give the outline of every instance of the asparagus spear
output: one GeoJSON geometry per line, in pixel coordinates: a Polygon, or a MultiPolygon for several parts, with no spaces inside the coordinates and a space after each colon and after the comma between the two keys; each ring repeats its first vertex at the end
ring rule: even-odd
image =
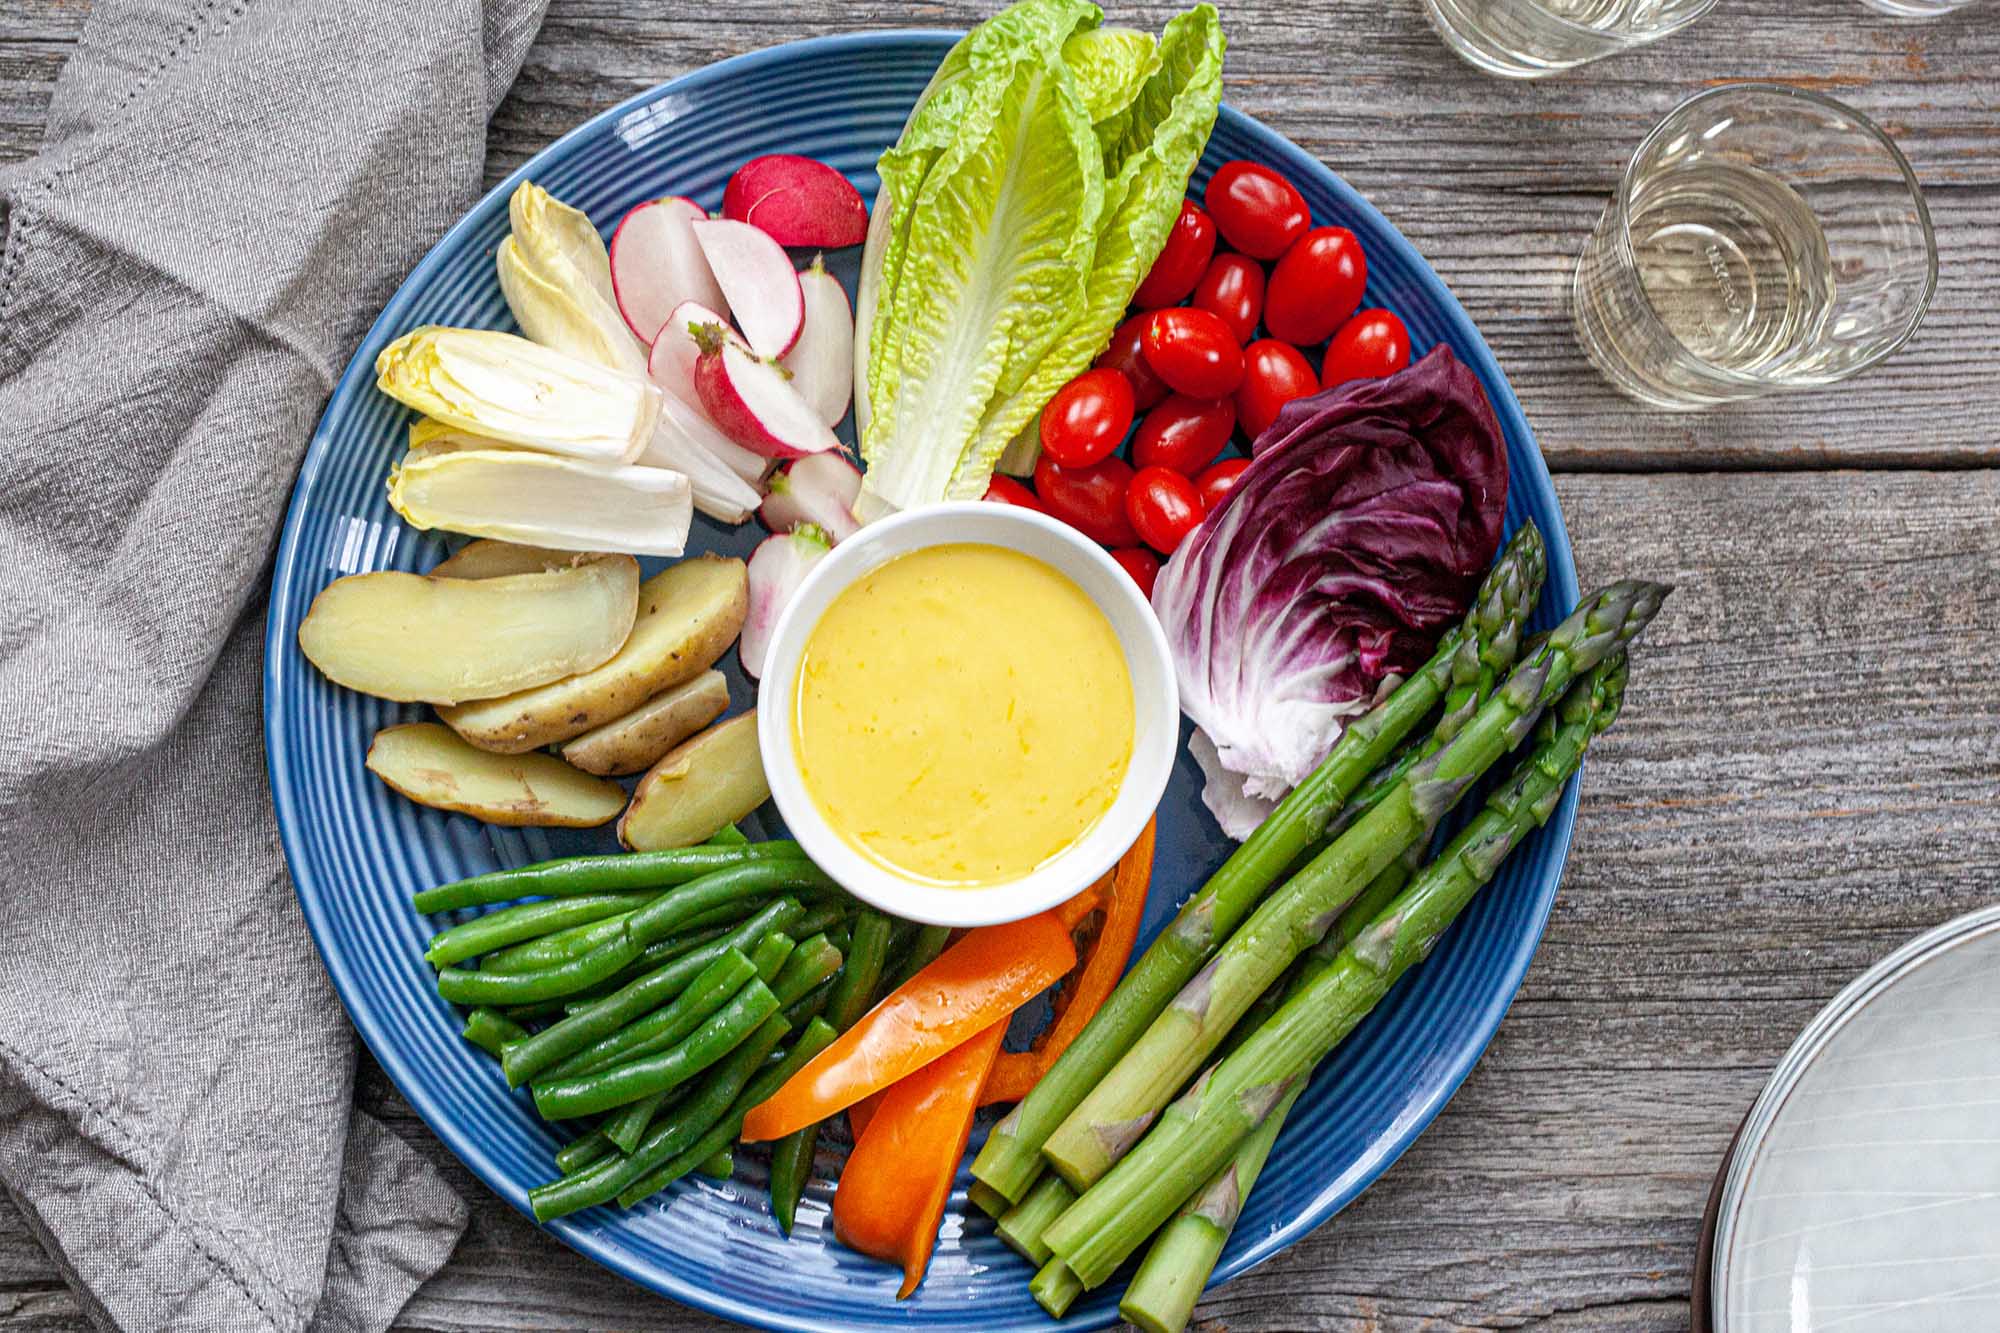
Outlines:
{"type": "Polygon", "coordinates": [[[1330,819],[1354,790],[1444,698],[1463,653],[1472,662],[1511,660],[1544,578],[1547,559],[1542,536],[1531,522],[1518,530],[1485,579],[1463,624],[1448,631],[1432,658],[1378,706],[1348,727],[1325,761],[1283,801],[1156,938],[1080,1034],[1030,1093],[994,1128],[972,1167],[974,1176],[1019,1203],[1042,1170],[1042,1146],[1205,963],[1287,867],[1324,833],[1330,819]]]}
{"type": "Polygon", "coordinates": [[[1572,614],[1531,657],[1521,663],[1447,746],[1418,764],[1372,810],[1338,838],[1303,871],[1269,896],[1046,1140],[1043,1155],[1079,1191],[1098,1181],[1147,1128],[1163,1106],[1218,1046],[1247,1008],[1303,950],[1322,939],[1349,901],[1408,848],[1427,842],[1438,823],[1480,775],[1531,731],[1542,710],[1563,696],[1572,681],[1604,660],[1652,619],[1666,591],[1658,585],[1631,581],[1612,585],[1572,614]]]}
{"type": "MultiPolygon", "coordinates": [[[[1536,748],[1437,859],[1320,974],[1313,978],[1167,1110],[1151,1134],[1043,1234],[1048,1245],[1086,1287],[1101,1283],[1211,1175],[1375,1005],[1408,968],[1427,956],[1439,937],[1528,832],[1550,818],[1590,739],[1613,721],[1621,701],[1625,662],[1617,651],[1584,674],[1539,732],[1536,748]]],[[[1464,735],[1482,730],[1477,719],[1464,735]]]]}

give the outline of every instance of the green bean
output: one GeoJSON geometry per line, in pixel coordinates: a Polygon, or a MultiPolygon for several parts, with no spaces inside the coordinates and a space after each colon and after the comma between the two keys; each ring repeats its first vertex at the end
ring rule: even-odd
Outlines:
{"type": "Polygon", "coordinates": [[[481,1006],[472,1009],[467,1015],[462,1034],[465,1040],[498,1058],[507,1043],[527,1037],[528,1033],[520,1024],[491,1007],[481,1006]]]}
{"type": "Polygon", "coordinates": [[[734,823],[724,826],[706,840],[704,845],[732,847],[749,845],[750,839],[734,823]]]}
{"type": "Polygon", "coordinates": [[[884,989],[885,994],[906,982],[941,954],[949,941],[950,927],[926,925],[919,930],[903,960],[884,989]]]}
{"type": "MultiPolygon", "coordinates": [[[[672,962],[690,980],[729,948],[747,952],[762,977],[769,951],[790,943],[783,934],[800,910],[795,900],[781,899],[728,935],[672,962]]],[[[667,1035],[672,1029],[657,1011],[627,1024],[624,1028],[571,1055],[545,1073],[548,1078],[565,1078],[592,1072],[666,1048],[680,1037],[667,1035]]],[[[772,967],[773,972],[791,950],[785,947],[772,967]]]]}
{"type": "Polygon", "coordinates": [[[660,1021],[684,1035],[717,1009],[758,972],[748,956],[732,946],[688,983],[675,974],[681,971],[668,964],[537,1033],[511,1044],[501,1055],[502,1069],[510,1087],[519,1087],[541,1071],[616,1031],[635,1019],[656,1011],[668,1015],[660,1021]]]}
{"type": "Polygon", "coordinates": [[[698,1174],[721,1180],[728,1180],[733,1176],[735,1168],[734,1153],[732,1147],[726,1146],[694,1168],[698,1174]]]}
{"type": "MultiPolygon", "coordinates": [[[[605,1120],[604,1127],[608,1139],[624,1152],[630,1152],[637,1146],[662,1108],[674,1095],[672,1089],[651,1093],[621,1108],[605,1120]]],[[[775,932],[760,941],[752,958],[756,976],[767,985],[771,984],[795,947],[790,937],[781,932],[775,932]]],[[[656,1034],[645,1044],[654,1049],[661,1049],[669,1044],[664,1034],[656,1034]]]]}
{"type": "Polygon", "coordinates": [[[759,1070],[722,1114],[691,1145],[621,1190],[617,1197],[622,1207],[631,1207],[697,1167],[702,1161],[735,1141],[749,1110],[769,1097],[837,1037],[832,1027],[822,1019],[814,1018],[782,1061],[759,1070]]]}
{"type": "Polygon", "coordinates": [[[430,913],[503,902],[526,897],[560,897],[668,886],[688,882],[718,870],[762,860],[802,859],[805,854],[795,842],[776,840],[737,846],[702,846],[651,852],[564,858],[468,878],[417,893],[412,900],[416,911],[430,913]]]}
{"type": "Polygon", "coordinates": [[[627,914],[571,927],[542,937],[507,946],[482,957],[479,968],[483,971],[499,974],[518,974],[536,971],[580,957],[599,945],[618,936],[622,931],[627,914]]]}
{"type": "Polygon", "coordinates": [[[623,893],[540,900],[505,907],[458,924],[435,934],[424,956],[434,967],[441,967],[525,941],[633,911],[651,901],[658,893],[623,893]]]}
{"type": "MultiPolygon", "coordinates": [[[[915,933],[915,927],[873,909],[862,908],[851,919],[850,945],[826,1001],[825,1016],[837,1034],[848,1029],[872,1006],[892,949],[900,932],[906,940],[915,933]]],[[[789,1236],[803,1190],[810,1180],[821,1124],[817,1122],[779,1140],[773,1147],[770,1180],[770,1197],[774,1216],[784,1234],[789,1236]]],[[[799,1026],[788,1009],[787,1019],[799,1026]]]]}
{"type": "Polygon", "coordinates": [[[598,1129],[578,1137],[558,1150],[555,1156],[556,1167],[565,1175],[573,1175],[603,1158],[615,1154],[617,1150],[602,1130],[598,1129]]]}
{"type": "Polygon", "coordinates": [[[439,994],[459,1003],[516,1004],[567,996],[611,977],[639,957],[646,947],[671,935],[690,918],[735,899],[830,883],[820,869],[803,860],[771,860],[742,863],[710,874],[662,894],[624,920],[622,932],[581,957],[532,973],[500,974],[448,967],[438,974],[439,994]]]}
{"type": "Polygon", "coordinates": [[[537,1110],[546,1120],[566,1119],[605,1111],[678,1086],[721,1060],[781,1007],[777,997],[761,980],[753,979],[691,1034],[664,1051],[591,1074],[536,1083],[532,1091],[537,1110]]]}
{"type": "Polygon", "coordinates": [[[843,956],[824,935],[816,935],[799,944],[770,985],[782,1006],[789,1006],[799,1001],[817,986],[834,976],[842,964],[843,956]]]}
{"type": "Polygon", "coordinates": [[[529,1191],[529,1202],[538,1221],[545,1222],[618,1197],[619,1192],[683,1151],[730,1111],[747,1085],[788,1031],[782,1019],[774,1015],[707,1073],[683,1103],[678,1114],[650,1132],[634,1153],[616,1158],[608,1158],[583,1171],[529,1191]]]}

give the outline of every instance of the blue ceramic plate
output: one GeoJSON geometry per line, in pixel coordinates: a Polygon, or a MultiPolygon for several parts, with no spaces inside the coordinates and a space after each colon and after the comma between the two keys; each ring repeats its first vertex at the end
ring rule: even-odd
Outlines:
{"type": "MultiPolygon", "coordinates": [[[[421,808],[393,794],[363,770],[364,749],[375,730],[421,713],[330,686],[299,655],[295,632],[314,595],[338,576],[371,570],[425,570],[446,553],[442,539],[405,527],[386,506],[384,475],[401,450],[409,413],[373,389],[372,361],[387,342],[423,323],[512,329],[492,268],[512,189],[529,177],[609,229],[635,203],[677,193],[716,209],[731,169],[758,153],[801,152],[839,167],[872,200],[877,155],[890,145],[953,35],[912,31],[806,41],[722,62],[639,96],[569,133],[493,190],[416,268],[377,321],[336,390],[303,466],[282,537],[269,613],[266,677],[267,751],[278,822],[304,912],[335,985],[374,1055],[425,1121],[488,1186],[525,1213],[527,1189],[550,1178],[559,1139],[500,1078],[493,1061],[458,1038],[459,1016],[437,998],[421,949],[437,923],[409,910],[413,891],[469,874],[613,845],[610,834],[506,830],[421,808]]],[[[1336,1052],[1293,1113],[1215,1276],[1223,1280],[1289,1246],[1354,1198],[1410,1144],[1459,1085],[1492,1036],[1528,965],[1557,888],[1575,811],[1574,782],[1550,825],[1527,842],[1436,951],[1336,1052]]],[[[562,1241],[654,1291],[743,1322],[794,1330],[870,1330],[890,1326],[1006,1330],[1048,1326],[1025,1289],[1029,1272],[965,1201],[962,1173],[926,1283],[910,1301],[896,1301],[897,1274],[833,1243],[827,1210],[834,1159],[826,1158],[788,1242],[767,1213],[761,1164],[748,1154],[734,1182],[690,1181],[629,1213],[595,1208],[549,1228],[562,1241]]],[[[1368,303],[1399,312],[1419,352],[1444,341],[1482,378],[1506,433],[1512,467],[1509,526],[1531,516],[1547,534],[1551,573],[1536,626],[1549,626],[1578,596],[1571,553],[1548,474],[1512,391],[1462,309],[1407,241],[1339,178],[1285,139],[1225,107],[1194,185],[1233,157],[1265,161],[1301,186],[1318,222],[1343,224],[1360,236],[1370,260],[1368,303]]],[[[1198,772],[1184,759],[1166,797],[1147,929],[1156,931],[1228,851],[1200,802],[1198,772]]],[[[754,524],[731,531],[699,519],[692,547],[746,555],[761,534],[754,524]]],[[[1116,1282],[1078,1303],[1066,1325],[1097,1328],[1115,1320],[1116,1282]]],[[[730,654],[731,692],[740,707],[753,699],[730,654]]],[[[834,256],[851,287],[859,254],[834,256]]]]}

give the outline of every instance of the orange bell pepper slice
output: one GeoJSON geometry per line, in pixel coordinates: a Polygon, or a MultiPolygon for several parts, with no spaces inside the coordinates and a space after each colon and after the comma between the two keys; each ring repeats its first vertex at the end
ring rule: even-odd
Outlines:
{"type": "Polygon", "coordinates": [[[889,1088],[856,1143],[839,1178],[832,1211],[835,1238],[862,1254],[902,1265],[904,1275],[898,1299],[909,1297],[924,1277],[953,1182],[969,1137],[981,1089],[999,1053],[1008,1022],[1002,1018],[889,1088]]]}
{"type": "Polygon", "coordinates": [[[1023,1099],[1076,1038],[1112,992],[1125,969],[1142,921],[1154,857],[1156,821],[1149,821],[1139,838],[1112,871],[1108,887],[1100,886],[1105,915],[1094,942],[1072,983],[1057,999],[1057,1015],[1026,1051],[1001,1053],[980,1101],[982,1105],[1023,1099]]]}
{"type": "Polygon", "coordinates": [[[997,1023],[1069,972],[1076,965],[1076,945],[1055,911],[1046,911],[1019,921],[973,929],[878,1004],[745,1118],[741,1136],[746,1142],[776,1139],[825,1119],[927,1065],[997,1023]]]}

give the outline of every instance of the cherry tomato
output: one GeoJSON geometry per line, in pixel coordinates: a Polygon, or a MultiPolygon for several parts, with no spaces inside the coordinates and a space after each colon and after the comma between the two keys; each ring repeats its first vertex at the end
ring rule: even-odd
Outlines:
{"type": "Polygon", "coordinates": [[[1152,552],[1142,547],[1126,547],[1112,550],[1110,555],[1136,582],[1145,596],[1150,600],[1156,579],[1161,567],[1161,562],[1152,552]]]}
{"type": "Polygon", "coordinates": [[[986,501],[1029,509],[1039,513],[1048,514],[1048,510],[1029,488],[1011,477],[995,474],[990,480],[988,489],[982,498],[986,501]]]}
{"type": "Polygon", "coordinates": [[[1039,433],[1044,452],[1064,467],[1082,467],[1114,453],[1131,426],[1135,408],[1130,382],[1117,369],[1099,368],[1082,373],[1058,390],[1041,412],[1039,433]]]}
{"type": "Polygon", "coordinates": [[[1246,432],[1253,440],[1270,428],[1285,403],[1319,391],[1319,383],[1305,357],[1294,346],[1272,339],[1265,339],[1254,343],[1245,351],[1246,373],[1235,397],[1237,415],[1246,432]]]}
{"type": "Polygon", "coordinates": [[[1144,332],[1151,314],[1141,313],[1131,316],[1119,325],[1105,351],[1096,358],[1094,365],[1100,368],[1116,369],[1125,375],[1133,391],[1135,408],[1140,411],[1147,410],[1167,397],[1171,390],[1146,362],[1143,352],[1144,332]]]}
{"type": "Polygon", "coordinates": [[[1323,227],[1308,231],[1289,247],[1275,266],[1268,283],[1264,319],[1269,334],[1298,345],[1311,345],[1327,338],[1356,311],[1362,298],[1367,276],[1366,259],[1359,241],[1345,228],[1323,227]]]}
{"type": "Polygon", "coordinates": [[[1223,460],[1216,463],[1195,477],[1195,484],[1206,511],[1213,511],[1233,489],[1242,472],[1250,465],[1251,459],[1238,457],[1223,460]]]}
{"type": "Polygon", "coordinates": [[[1404,369],[1410,364],[1410,350],[1407,332],[1401,320],[1389,310],[1371,309],[1359,313],[1339,330],[1328,347],[1322,371],[1322,385],[1328,387],[1355,379],[1382,377],[1404,369]]]}
{"type": "Polygon", "coordinates": [[[1081,468],[1064,468],[1045,455],[1038,461],[1035,473],[1036,493],[1049,512],[1104,546],[1116,547],[1136,545],[1139,539],[1126,514],[1126,493],[1133,476],[1133,468],[1115,455],[1081,468]]]}
{"type": "Polygon", "coordinates": [[[1159,255],[1135,292],[1133,303],[1143,309],[1156,309],[1176,305],[1188,296],[1206,269],[1215,247],[1216,229],[1208,214],[1190,200],[1183,200],[1180,212],[1159,255]]]}
{"type": "Polygon", "coordinates": [[[1171,554],[1183,538],[1199,524],[1205,512],[1198,492],[1190,479],[1166,468],[1150,467],[1139,470],[1132,478],[1125,499],[1126,510],[1132,526],[1147,544],[1163,554],[1171,554]]]}
{"type": "Polygon", "coordinates": [[[1243,254],[1225,254],[1214,257],[1193,291],[1192,305],[1215,314],[1227,324],[1239,343],[1248,343],[1261,319],[1265,296],[1265,274],[1261,263],[1243,254]]]}
{"type": "Polygon", "coordinates": [[[1148,318],[1143,349],[1147,363],[1171,388],[1192,397],[1207,399],[1220,398],[1234,392],[1244,377],[1243,353],[1224,320],[1210,311],[1184,307],[1156,311],[1148,318]]]}
{"type": "Polygon", "coordinates": [[[1147,414],[1134,437],[1130,453],[1135,468],[1164,467],[1190,477],[1211,462],[1227,444],[1236,424],[1237,411],[1233,399],[1203,400],[1175,394],[1147,414]]]}
{"type": "Polygon", "coordinates": [[[1204,202],[1224,238],[1236,249],[1259,259],[1276,259],[1310,226],[1310,214],[1300,192],[1281,175],[1267,167],[1239,159],[1223,164],[1212,177],[1205,192],[1204,202]]]}

